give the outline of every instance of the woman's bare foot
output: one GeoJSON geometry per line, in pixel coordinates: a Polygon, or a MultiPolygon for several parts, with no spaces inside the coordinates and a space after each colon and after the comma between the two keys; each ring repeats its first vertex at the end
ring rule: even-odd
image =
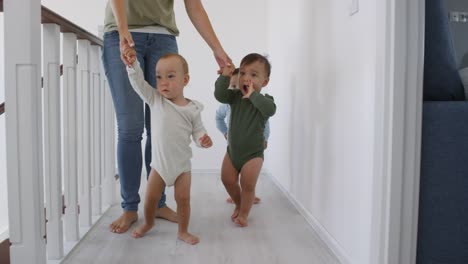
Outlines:
{"type": "Polygon", "coordinates": [[[238,217],[239,213],[240,207],[235,206],[237,207],[235,208],[232,215],[231,214],[231,219],[234,223],[234,220],[238,217]]]}
{"type": "Polygon", "coordinates": [[[179,231],[178,236],[178,238],[183,241],[189,244],[194,245],[198,243],[199,243],[199,238],[187,232],[185,233],[180,233],[179,231]]]}
{"type": "Polygon", "coordinates": [[[239,216],[238,217],[234,219],[234,224],[235,222],[238,226],[243,227],[247,227],[248,225],[247,219],[243,217],[239,216]]]}
{"type": "Polygon", "coordinates": [[[152,224],[143,223],[143,224],[139,226],[133,231],[132,236],[135,238],[139,238],[143,237],[145,233],[152,229],[152,228],[154,225],[154,223],[152,224]]]}
{"type": "MultiPolygon", "coordinates": [[[[261,199],[259,197],[255,197],[253,203],[253,204],[257,204],[261,202],[261,199]]],[[[234,203],[231,197],[228,197],[226,200],[227,203],[231,203],[232,205],[234,203]]]]}
{"type": "Polygon", "coordinates": [[[170,208],[166,206],[164,206],[162,207],[157,209],[155,213],[155,217],[157,218],[161,218],[172,222],[177,223],[178,221],[176,212],[174,211],[170,208]]]}
{"type": "Polygon", "coordinates": [[[129,229],[132,224],[138,220],[138,215],[136,211],[124,211],[122,215],[116,220],[111,223],[109,227],[110,231],[114,233],[124,233],[129,229]]]}

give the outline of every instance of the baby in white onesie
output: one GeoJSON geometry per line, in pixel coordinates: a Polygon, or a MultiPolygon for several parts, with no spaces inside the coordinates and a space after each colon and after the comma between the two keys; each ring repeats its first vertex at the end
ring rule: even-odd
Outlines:
{"type": "Polygon", "coordinates": [[[201,112],[204,106],[197,101],[184,98],[183,90],[189,81],[188,66],[186,60],[178,54],[168,54],[160,58],[156,66],[157,89],[152,88],[144,79],[144,75],[132,47],[123,52],[128,60],[132,63],[132,67],[127,67],[130,83],[136,92],[151,109],[151,131],[152,153],[151,170],[148,180],[144,206],[145,222],[134,230],[133,235],[136,239],[141,237],[153,227],[156,207],[161,195],[164,186],[175,186],[175,198],[177,205],[178,223],[179,227],[178,238],[190,244],[195,244],[199,242],[199,238],[187,232],[190,215],[190,203],[191,163],[192,152],[190,146],[190,137],[192,137],[197,146],[207,148],[212,146],[211,138],[207,135],[201,120],[201,112]]]}

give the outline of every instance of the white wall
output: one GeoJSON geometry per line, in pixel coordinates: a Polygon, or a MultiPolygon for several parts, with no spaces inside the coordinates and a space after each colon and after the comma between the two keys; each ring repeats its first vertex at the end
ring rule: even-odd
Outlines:
{"type": "MultiPolygon", "coordinates": [[[[186,96],[201,102],[206,106],[202,116],[205,126],[214,142],[214,146],[209,149],[199,149],[194,147],[192,166],[194,170],[219,170],[226,147],[225,139],[217,130],[215,124],[215,112],[218,105],[213,95],[215,81],[217,77],[217,65],[210,49],[198,34],[188,18],[182,1],[175,1],[177,23],[181,33],[178,39],[179,51],[188,61],[191,75],[191,80],[185,91],[186,96]]],[[[214,28],[226,51],[237,65],[243,56],[251,52],[266,53],[266,7],[267,0],[258,0],[254,1],[240,0],[235,2],[227,1],[203,1],[206,10],[209,15],[214,28]],[[242,16],[242,25],[236,21],[242,16]],[[244,6],[249,6],[248,10],[244,6]]],[[[81,1],[69,0],[42,0],[42,4],[91,32],[97,35],[97,26],[103,24],[103,17],[106,0],[85,0],[81,1]]]]}
{"type": "Polygon", "coordinates": [[[374,102],[376,51],[375,4],[373,0],[360,0],[360,13],[351,17],[348,13],[348,1],[334,0],[322,1],[294,0],[285,5],[283,0],[270,0],[268,45],[273,67],[269,88],[277,104],[277,113],[271,120],[272,139],[270,145],[271,150],[266,158],[266,164],[272,174],[306,212],[310,221],[319,225],[321,234],[345,262],[360,264],[370,263],[370,246],[373,168],[374,102]]]}

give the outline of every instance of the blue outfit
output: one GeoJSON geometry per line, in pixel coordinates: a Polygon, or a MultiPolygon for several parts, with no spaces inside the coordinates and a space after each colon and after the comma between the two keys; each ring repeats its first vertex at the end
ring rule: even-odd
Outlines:
{"type": "MultiPolygon", "coordinates": [[[[221,104],[217,110],[216,113],[216,126],[220,132],[224,135],[228,133],[228,125],[230,121],[230,115],[231,113],[229,104],[221,104]]],[[[270,127],[269,120],[267,120],[264,131],[264,138],[267,142],[270,134],[270,127]]]]}
{"type": "MultiPolygon", "coordinates": [[[[143,106],[143,101],[134,90],[131,85],[128,78],[125,64],[121,60],[120,56],[119,35],[118,31],[109,31],[104,34],[104,46],[102,56],[103,64],[108,81],[112,96],[116,114],[118,130],[117,159],[119,178],[121,182],[121,193],[122,201],[121,206],[126,211],[137,211],[140,198],[138,193],[141,180],[142,157],[141,142],[144,128],[146,128],[147,138],[145,148],[145,164],[148,176],[150,171],[151,153],[151,142],[150,111],[148,105],[143,106]]],[[[178,48],[175,36],[166,34],[131,32],[135,45],[138,60],[144,73],[145,79],[152,87],[156,87],[155,69],[156,64],[160,57],[168,53],[178,53],[178,48]]],[[[162,196],[158,206],[160,208],[165,206],[166,197],[163,189],[162,196]]]]}

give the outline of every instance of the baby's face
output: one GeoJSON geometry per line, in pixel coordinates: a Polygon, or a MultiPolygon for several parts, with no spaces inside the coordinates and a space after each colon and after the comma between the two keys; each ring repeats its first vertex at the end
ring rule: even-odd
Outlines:
{"type": "Polygon", "coordinates": [[[253,87],[255,91],[260,92],[262,88],[268,84],[269,78],[266,72],[265,66],[262,62],[256,61],[250,64],[240,66],[239,75],[239,89],[245,89],[249,86],[249,81],[252,81],[253,87]]]}
{"type": "Polygon", "coordinates": [[[170,57],[168,58],[160,59],[157,64],[156,69],[157,89],[162,96],[168,99],[174,99],[178,97],[183,94],[183,89],[186,85],[188,83],[189,77],[188,73],[185,73],[183,69],[182,62],[176,57],[170,57]]]}
{"type": "Polygon", "coordinates": [[[239,76],[240,75],[237,74],[233,75],[230,79],[230,88],[233,89],[238,89],[239,83],[239,76]]]}

